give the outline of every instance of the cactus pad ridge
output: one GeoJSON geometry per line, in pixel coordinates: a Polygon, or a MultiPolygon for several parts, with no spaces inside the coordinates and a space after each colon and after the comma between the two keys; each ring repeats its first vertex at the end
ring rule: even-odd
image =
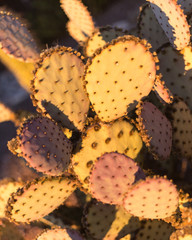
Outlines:
{"type": "Polygon", "coordinates": [[[133,159],[135,159],[140,151],[142,147],[142,141],[137,131],[132,124],[125,120],[122,119],[109,124],[99,123],[95,123],[90,126],[85,133],[82,142],[82,149],[72,157],[72,163],[74,171],[82,185],[84,189],[89,189],[89,179],[91,168],[94,164],[97,158],[104,154],[106,152],[116,151],[120,153],[123,153],[133,159]]]}
{"type": "Polygon", "coordinates": [[[83,130],[85,121],[89,107],[89,100],[85,92],[82,80],[82,76],[84,71],[84,66],[81,55],[80,53],[70,48],[56,46],[55,48],[49,49],[42,54],[36,70],[35,77],[32,83],[33,94],[32,95],[33,104],[39,108],[37,110],[52,117],[52,118],[66,127],[72,129],[76,129],[83,130]]]}
{"type": "Polygon", "coordinates": [[[146,145],[154,156],[156,158],[160,160],[162,160],[166,159],[170,156],[172,145],[172,127],[170,122],[169,121],[152,103],[148,102],[140,102],[137,107],[137,113],[138,117],[137,120],[138,124],[138,128],[140,131],[142,138],[146,145]]]}
{"type": "Polygon", "coordinates": [[[60,228],[55,228],[51,229],[47,229],[40,234],[36,239],[37,240],[56,240],[54,239],[61,240],[83,240],[83,239],[80,235],[78,231],[73,229],[67,228],[64,229],[60,228]]]}
{"type": "Polygon", "coordinates": [[[148,177],[146,180],[142,180],[137,183],[133,185],[132,189],[129,190],[124,199],[123,204],[124,208],[130,213],[135,216],[143,218],[158,219],[162,219],[171,216],[176,210],[178,206],[179,198],[179,194],[175,185],[171,181],[166,179],[167,178],[153,176],[153,178],[148,177]]]}
{"type": "Polygon", "coordinates": [[[152,49],[156,51],[157,49],[165,43],[169,42],[169,41],[162,28],[161,27],[154,14],[149,3],[145,4],[141,7],[139,18],[138,21],[139,35],[140,37],[145,39],[152,45],[152,49]]]}
{"type": "Polygon", "coordinates": [[[174,230],[174,228],[169,224],[161,220],[149,220],[143,225],[145,226],[141,229],[139,231],[136,236],[136,239],[139,240],[146,240],[150,239],[161,240],[169,240],[170,238],[170,236],[174,230]]]}
{"type": "Polygon", "coordinates": [[[109,122],[127,114],[127,108],[129,107],[142,98],[148,95],[152,89],[156,75],[156,63],[157,59],[149,50],[150,47],[145,40],[141,40],[133,36],[122,36],[105,45],[103,49],[99,49],[87,63],[84,78],[86,84],[86,88],[91,102],[96,113],[101,121],[109,122]]]}
{"type": "Polygon", "coordinates": [[[8,201],[6,208],[6,216],[12,221],[17,222],[29,222],[37,220],[47,215],[63,203],[70,195],[76,188],[76,183],[73,177],[58,176],[53,176],[51,177],[45,177],[39,178],[27,183],[26,185],[16,191],[18,192],[14,192],[8,201]]]}
{"type": "Polygon", "coordinates": [[[93,33],[87,40],[85,44],[84,49],[85,55],[90,57],[91,56],[95,53],[96,50],[103,47],[106,43],[110,42],[117,37],[125,35],[128,32],[126,31],[116,27],[107,26],[105,27],[97,28],[93,33]]]}
{"type": "Polygon", "coordinates": [[[87,38],[83,33],[81,30],[81,29],[78,28],[78,26],[76,26],[74,22],[69,20],[66,25],[68,31],[71,37],[77,41],[77,42],[82,43],[80,42],[85,42],[87,38]]]}
{"type": "Polygon", "coordinates": [[[34,62],[39,56],[39,52],[35,43],[31,35],[28,31],[26,27],[15,17],[10,13],[2,11],[0,11],[0,45],[2,50],[7,54],[21,61],[28,62],[34,62]]]}
{"type": "Polygon", "coordinates": [[[97,159],[96,163],[95,163],[91,172],[90,181],[90,190],[93,197],[100,201],[104,203],[111,204],[121,205],[124,195],[128,190],[131,185],[137,181],[145,178],[145,175],[136,163],[130,158],[124,155],[117,152],[112,152],[110,153],[106,153],[97,159]]]}
{"type": "Polygon", "coordinates": [[[80,1],[82,0],[60,0],[61,6],[61,7],[64,11],[70,20],[71,21],[83,32],[87,35],[90,36],[94,30],[94,23],[92,18],[91,15],[87,9],[87,7],[80,1]]]}
{"type": "Polygon", "coordinates": [[[86,205],[84,210],[82,222],[86,232],[88,236],[89,236],[93,239],[103,239],[107,240],[114,239],[118,236],[118,239],[122,236],[128,233],[134,232],[135,230],[139,229],[141,225],[138,218],[133,217],[133,216],[125,211],[122,207],[118,207],[114,205],[105,204],[100,202],[92,201],[90,202],[86,205]]]}
{"type": "Polygon", "coordinates": [[[187,105],[182,99],[178,98],[176,98],[172,105],[167,108],[167,112],[168,116],[171,120],[171,121],[173,128],[173,147],[177,149],[177,152],[180,152],[182,156],[190,158],[192,157],[192,145],[191,140],[192,124],[192,115],[191,111],[187,105]]]}
{"type": "Polygon", "coordinates": [[[192,109],[192,102],[191,95],[192,87],[191,83],[192,75],[192,46],[190,45],[186,47],[181,51],[177,51],[173,49],[170,45],[164,45],[159,49],[158,53],[158,57],[160,61],[159,63],[162,75],[162,81],[164,81],[166,85],[174,95],[176,95],[184,99],[191,109],[192,109]],[[174,71],[171,70],[174,69],[174,71]]]}
{"type": "Polygon", "coordinates": [[[16,191],[17,189],[23,185],[21,182],[12,181],[11,179],[6,179],[6,178],[0,181],[0,197],[1,195],[0,200],[0,218],[4,218],[5,216],[5,208],[8,200],[12,193],[16,191]]]}
{"type": "Polygon", "coordinates": [[[190,33],[189,26],[187,22],[186,17],[183,12],[182,10],[175,0],[163,1],[165,0],[146,0],[150,2],[153,11],[157,19],[164,31],[173,47],[177,49],[177,50],[181,50],[182,49],[189,44],[190,40],[190,33]]]}
{"type": "Polygon", "coordinates": [[[40,172],[42,172],[48,175],[62,175],[64,171],[69,167],[72,149],[72,145],[71,141],[67,138],[58,125],[52,120],[48,118],[44,117],[34,117],[36,118],[29,119],[25,121],[18,131],[18,135],[16,139],[17,143],[16,152],[18,152],[18,155],[24,158],[30,166],[40,172]]]}
{"type": "Polygon", "coordinates": [[[191,13],[192,11],[192,4],[191,0],[177,0],[177,2],[181,7],[181,9],[183,9],[185,14],[187,14],[187,15],[191,13]]]}

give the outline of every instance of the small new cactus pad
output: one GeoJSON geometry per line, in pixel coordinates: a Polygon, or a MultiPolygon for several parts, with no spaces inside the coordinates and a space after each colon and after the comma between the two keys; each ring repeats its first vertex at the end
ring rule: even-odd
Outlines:
{"type": "Polygon", "coordinates": [[[19,60],[27,62],[33,62],[39,57],[39,53],[36,45],[31,35],[23,24],[15,17],[10,13],[2,11],[0,11],[0,46],[3,51],[7,54],[19,60]]]}
{"type": "Polygon", "coordinates": [[[0,103],[0,124],[1,122],[10,121],[15,121],[15,115],[13,111],[9,108],[5,106],[1,101],[0,103]]]}
{"type": "Polygon", "coordinates": [[[192,157],[192,144],[191,140],[192,124],[192,116],[191,112],[189,108],[183,100],[177,98],[171,106],[167,109],[167,113],[171,119],[172,124],[173,128],[173,146],[179,150],[181,154],[185,157],[192,157]]]}
{"type": "Polygon", "coordinates": [[[72,38],[73,38],[78,42],[85,42],[87,38],[83,33],[81,30],[81,29],[78,28],[78,26],[76,26],[74,22],[69,20],[70,21],[68,21],[66,26],[68,31],[72,38]]]}
{"type": "Polygon", "coordinates": [[[156,50],[165,43],[169,42],[169,41],[162,28],[161,27],[154,14],[149,3],[142,5],[141,9],[138,22],[139,34],[140,37],[143,38],[147,39],[150,44],[152,45],[152,49],[156,50]]]}
{"type": "Polygon", "coordinates": [[[186,17],[183,12],[182,10],[175,0],[163,1],[165,0],[146,0],[150,2],[151,6],[152,9],[159,23],[163,29],[173,47],[177,49],[177,50],[181,50],[182,49],[189,44],[190,40],[190,33],[189,26],[187,22],[186,17]]]}
{"type": "Polygon", "coordinates": [[[143,228],[139,230],[139,231],[136,236],[136,239],[139,240],[147,240],[151,239],[160,240],[169,240],[170,238],[170,236],[174,230],[174,228],[169,224],[161,220],[148,220],[145,224],[143,228]]]}
{"type": "Polygon", "coordinates": [[[4,179],[0,181],[0,197],[1,195],[0,200],[0,218],[4,218],[5,216],[5,208],[8,200],[12,193],[16,191],[18,188],[22,186],[22,183],[20,182],[13,181],[9,179],[4,179]]]}
{"type": "Polygon", "coordinates": [[[169,104],[172,103],[173,99],[173,96],[169,89],[165,86],[165,82],[163,82],[159,79],[161,78],[157,78],[154,84],[154,88],[155,92],[159,98],[161,102],[162,100],[163,104],[164,102],[169,104]]]}
{"type": "Polygon", "coordinates": [[[185,14],[187,14],[187,15],[191,13],[192,11],[192,4],[191,0],[178,0],[177,2],[181,7],[181,9],[183,9],[185,14]]]}
{"type": "Polygon", "coordinates": [[[70,20],[71,21],[83,32],[87,35],[90,36],[94,30],[94,23],[92,19],[91,15],[87,9],[87,7],[82,4],[81,0],[60,0],[61,6],[61,7],[64,11],[70,20]]]}
{"type": "Polygon", "coordinates": [[[134,217],[125,211],[122,207],[118,207],[114,205],[110,205],[101,203],[102,202],[90,201],[86,206],[84,210],[84,213],[82,221],[83,225],[88,236],[89,236],[93,239],[104,239],[108,240],[112,239],[116,239],[117,235],[119,237],[132,232],[140,228],[140,224],[139,219],[134,217]]]}
{"type": "Polygon", "coordinates": [[[93,166],[97,158],[104,154],[106,152],[116,151],[120,153],[124,153],[131,158],[136,158],[142,147],[142,142],[141,138],[135,128],[130,123],[125,120],[119,120],[110,124],[106,124],[102,123],[98,124],[94,124],[87,129],[86,134],[82,141],[82,148],[77,154],[73,155],[72,162],[74,171],[84,188],[87,189],[89,188],[89,181],[88,181],[90,174],[91,167],[93,166]]]}
{"type": "Polygon", "coordinates": [[[171,181],[166,179],[162,177],[156,177],[151,178],[146,178],[146,180],[142,180],[134,185],[131,190],[129,190],[124,199],[123,206],[127,211],[135,216],[145,218],[156,219],[165,218],[171,216],[176,210],[178,206],[179,194],[175,185],[171,181]]]}
{"type": "Polygon", "coordinates": [[[53,177],[43,177],[32,181],[26,184],[23,188],[19,188],[11,197],[8,201],[6,208],[6,216],[11,220],[15,222],[29,222],[37,220],[47,215],[63,203],[70,195],[76,188],[76,183],[72,177],[58,176],[53,177]]]}
{"type": "Polygon", "coordinates": [[[160,68],[162,75],[162,79],[168,87],[173,94],[182,97],[187,103],[192,110],[192,100],[191,96],[192,88],[191,82],[192,76],[192,49],[191,45],[187,46],[183,50],[179,52],[175,50],[169,45],[164,45],[158,52],[158,57],[160,61],[159,66],[160,64],[160,68]]]}
{"type": "Polygon", "coordinates": [[[79,232],[73,229],[67,228],[64,229],[60,228],[54,228],[52,229],[48,229],[44,231],[35,239],[38,240],[83,240],[83,239],[79,233],[79,232]]]}
{"type": "Polygon", "coordinates": [[[128,190],[130,186],[138,180],[145,178],[145,175],[132,159],[122,154],[115,152],[106,153],[97,159],[97,162],[95,163],[91,172],[90,181],[90,189],[92,196],[98,200],[104,203],[121,205],[124,195],[128,190]]]}
{"type": "Polygon", "coordinates": [[[48,118],[44,117],[34,117],[36,118],[26,120],[18,131],[17,141],[19,146],[15,150],[19,155],[26,159],[29,165],[38,171],[42,172],[49,175],[61,175],[67,168],[70,162],[71,155],[72,149],[72,145],[71,141],[67,138],[57,124],[52,120],[48,118]]]}
{"type": "Polygon", "coordinates": [[[170,155],[172,146],[172,128],[171,124],[167,118],[156,108],[156,106],[149,102],[140,102],[138,106],[137,107],[137,113],[138,117],[137,119],[138,125],[137,125],[140,132],[143,140],[154,156],[155,157],[161,160],[167,159],[170,155]]]}
{"type": "Polygon", "coordinates": [[[74,51],[70,48],[62,47],[57,47],[48,50],[43,54],[41,55],[41,59],[36,70],[35,77],[32,83],[33,95],[32,97],[34,105],[38,107],[38,110],[49,115],[58,122],[59,122],[66,127],[74,129],[75,127],[81,130],[83,129],[85,120],[89,109],[89,101],[87,96],[85,92],[82,80],[82,76],[84,71],[84,65],[80,57],[80,53],[74,51]]]}
{"type": "Polygon", "coordinates": [[[94,109],[102,121],[108,122],[127,114],[127,109],[132,104],[138,101],[143,97],[148,95],[152,89],[156,75],[156,60],[157,60],[149,50],[150,47],[145,40],[141,40],[133,36],[124,36],[118,38],[107,44],[103,48],[96,52],[94,56],[87,62],[84,79],[86,84],[86,88],[94,109]]]}
{"type": "Polygon", "coordinates": [[[170,240],[191,240],[192,238],[192,230],[191,226],[183,228],[182,228],[178,230],[177,230],[171,234],[173,235],[170,236],[170,240]]]}
{"type": "Polygon", "coordinates": [[[127,33],[123,30],[115,27],[107,26],[108,27],[103,27],[95,30],[95,31],[87,40],[85,44],[84,51],[87,56],[92,56],[98,48],[99,48],[103,47],[106,43],[110,42],[114,39],[120,36],[126,35],[124,34],[127,33]]]}

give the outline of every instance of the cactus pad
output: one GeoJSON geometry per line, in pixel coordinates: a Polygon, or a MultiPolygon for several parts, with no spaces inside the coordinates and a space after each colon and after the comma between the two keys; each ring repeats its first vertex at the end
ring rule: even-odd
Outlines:
{"type": "Polygon", "coordinates": [[[167,109],[167,113],[168,113],[172,123],[173,129],[173,146],[179,150],[181,154],[185,157],[192,157],[192,144],[191,140],[192,124],[192,115],[190,110],[186,104],[183,100],[177,98],[171,106],[167,109]]]}
{"type": "Polygon", "coordinates": [[[18,188],[22,186],[22,183],[20,182],[11,181],[10,179],[4,179],[0,181],[0,197],[1,195],[0,200],[0,218],[4,218],[5,216],[5,208],[8,200],[12,193],[16,191],[18,188]]]}
{"type": "Polygon", "coordinates": [[[106,26],[108,27],[103,27],[95,30],[95,31],[87,40],[85,44],[84,51],[87,56],[92,56],[98,48],[99,48],[103,47],[106,43],[110,42],[114,39],[120,36],[122,36],[126,34],[126,32],[121,29],[114,27],[116,28],[114,28],[110,26],[106,26]]]}
{"type": "Polygon", "coordinates": [[[60,0],[61,6],[61,7],[64,11],[70,20],[71,21],[83,32],[87,35],[90,36],[94,30],[94,23],[92,19],[91,15],[87,9],[80,0],[60,0]]]}
{"type": "Polygon", "coordinates": [[[132,232],[140,228],[140,224],[139,219],[132,216],[128,213],[121,207],[100,203],[102,202],[90,201],[86,206],[84,210],[84,213],[82,222],[86,232],[88,236],[89,236],[93,239],[104,239],[108,240],[112,239],[116,239],[117,235],[119,238],[122,233],[124,235],[128,233],[132,232]]]}
{"type": "Polygon", "coordinates": [[[83,240],[83,239],[77,231],[73,229],[67,228],[63,229],[59,228],[55,228],[53,229],[48,229],[46,230],[35,239],[38,240],[56,240],[54,239],[61,240],[83,240]]]}
{"type": "Polygon", "coordinates": [[[4,104],[0,102],[0,124],[1,122],[10,121],[15,121],[15,116],[14,112],[10,111],[12,110],[10,109],[4,105],[4,104]]]}
{"type": "Polygon", "coordinates": [[[124,199],[124,206],[127,211],[135,216],[145,218],[156,219],[165,218],[170,216],[174,213],[178,206],[179,194],[174,184],[170,181],[162,177],[155,177],[151,178],[148,178],[137,183],[133,186],[131,190],[129,190],[124,199]]]}
{"type": "Polygon", "coordinates": [[[168,2],[163,0],[146,0],[150,2],[151,6],[152,9],[159,23],[163,29],[173,47],[177,49],[177,50],[181,50],[182,49],[189,44],[190,40],[190,33],[189,26],[187,22],[186,17],[180,7],[175,0],[169,0],[168,2]]]}
{"type": "Polygon", "coordinates": [[[59,122],[66,127],[74,129],[75,127],[81,130],[83,129],[85,120],[89,109],[89,101],[85,92],[84,91],[83,83],[81,79],[84,69],[84,65],[80,57],[80,53],[74,51],[70,48],[60,47],[54,47],[56,48],[50,49],[41,55],[41,59],[36,70],[35,77],[32,84],[33,86],[33,94],[32,98],[35,106],[38,106],[38,110],[46,113],[58,122],[59,122]]]}
{"type": "Polygon", "coordinates": [[[108,122],[127,114],[127,109],[132,104],[138,101],[143,97],[148,95],[152,89],[156,75],[156,60],[157,60],[149,50],[150,45],[138,38],[131,36],[123,36],[125,37],[120,37],[105,45],[103,49],[96,52],[92,59],[87,64],[84,79],[85,79],[86,87],[91,102],[99,118],[103,121],[108,122]]]}
{"type": "Polygon", "coordinates": [[[117,204],[121,206],[124,195],[132,184],[136,182],[137,180],[144,179],[145,175],[132,159],[122,154],[113,152],[109,153],[106,153],[97,159],[97,162],[95,163],[91,173],[90,180],[90,189],[93,196],[95,198],[99,201],[110,204],[117,204]]]}
{"type": "Polygon", "coordinates": [[[174,231],[174,228],[169,224],[161,220],[149,220],[145,223],[144,228],[140,229],[138,233],[137,234],[136,239],[139,240],[146,240],[150,239],[161,240],[169,240],[170,238],[171,233],[174,231]]]}
{"type": "Polygon", "coordinates": [[[172,146],[172,127],[170,122],[169,121],[152,103],[148,102],[141,102],[137,107],[137,111],[138,119],[137,117],[138,125],[138,129],[140,130],[142,138],[146,145],[150,150],[155,157],[161,160],[167,159],[170,155],[172,146]]]}
{"type": "Polygon", "coordinates": [[[23,24],[15,17],[10,13],[0,11],[0,45],[3,51],[7,54],[19,60],[27,62],[33,62],[39,57],[39,53],[36,45],[34,41],[33,40],[31,35],[23,24]]]}
{"type": "Polygon", "coordinates": [[[18,135],[17,139],[19,146],[15,151],[19,153],[19,155],[26,159],[30,166],[34,168],[38,171],[42,172],[49,175],[61,175],[67,168],[69,164],[72,150],[72,144],[68,138],[64,134],[57,124],[52,120],[48,118],[42,117],[35,117],[37,118],[27,120],[18,131],[18,135]]]}
{"type": "Polygon", "coordinates": [[[75,25],[73,21],[68,21],[66,26],[68,31],[72,38],[73,38],[78,42],[85,42],[87,38],[79,28],[75,25]]]}
{"type": "Polygon", "coordinates": [[[140,37],[143,38],[147,39],[148,41],[152,46],[152,47],[155,51],[161,46],[165,43],[169,42],[169,41],[163,30],[160,25],[155,16],[151,8],[149,3],[145,4],[144,4],[141,9],[138,22],[139,34],[140,37]]]}
{"type": "Polygon", "coordinates": [[[6,216],[10,219],[15,222],[29,222],[37,220],[45,216],[51,212],[63,203],[76,188],[76,184],[73,178],[69,177],[61,176],[63,177],[58,177],[40,178],[32,181],[26,184],[23,188],[19,188],[12,196],[8,201],[6,208],[6,216]]]}
{"type": "Polygon", "coordinates": [[[142,147],[142,141],[138,133],[130,123],[125,120],[119,120],[110,124],[106,124],[102,123],[98,124],[94,124],[87,129],[86,134],[82,141],[82,149],[78,153],[73,156],[72,161],[74,171],[84,188],[88,190],[89,184],[88,180],[90,175],[90,169],[94,164],[97,158],[104,154],[106,152],[116,151],[120,153],[124,153],[131,158],[136,158],[138,154],[142,147]]]}
{"type": "Polygon", "coordinates": [[[191,45],[187,46],[183,50],[179,52],[175,50],[170,46],[169,45],[165,45],[159,50],[158,55],[158,57],[160,61],[160,66],[161,72],[163,76],[162,79],[174,95],[177,95],[183,98],[192,110],[192,100],[191,95],[192,87],[191,83],[192,75],[192,49],[191,45]]]}

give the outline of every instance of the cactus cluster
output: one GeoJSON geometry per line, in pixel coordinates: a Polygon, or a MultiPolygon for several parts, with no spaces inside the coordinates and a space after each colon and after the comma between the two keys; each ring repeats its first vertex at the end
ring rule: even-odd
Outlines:
{"type": "Polygon", "coordinates": [[[191,86],[192,72],[190,30],[192,7],[190,1],[160,0],[150,0],[141,8],[137,29],[133,31],[127,31],[109,26],[97,27],[90,13],[80,0],[60,0],[61,7],[69,18],[67,28],[72,37],[79,43],[79,50],[63,46],[54,46],[39,53],[35,42],[26,28],[10,13],[0,11],[0,41],[1,45],[0,59],[10,58],[15,72],[18,64],[33,78],[30,83],[27,77],[24,85],[30,88],[30,93],[33,105],[37,108],[37,113],[16,113],[0,103],[1,121],[13,121],[18,127],[16,137],[8,142],[9,151],[27,164],[39,176],[26,183],[23,179],[6,179],[0,182],[0,237],[7,240],[14,239],[48,240],[61,239],[81,240],[85,239],[106,240],[128,239],[133,240],[161,239],[168,240],[192,239],[192,181],[191,177],[192,167],[192,109],[191,86]],[[29,69],[35,69],[33,73],[29,69]]]}

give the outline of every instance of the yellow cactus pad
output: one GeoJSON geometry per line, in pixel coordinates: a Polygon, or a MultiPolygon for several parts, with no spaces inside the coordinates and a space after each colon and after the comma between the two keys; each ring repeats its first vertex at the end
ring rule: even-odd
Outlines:
{"type": "Polygon", "coordinates": [[[80,0],[60,0],[61,6],[61,7],[64,11],[70,20],[71,21],[83,32],[87,35],[90,36],[94,30],[94,23],[92,19],[91,15],[87,9],[80,0]]]}
{"type": "Polygon", "coordinates": [[[153,11],[156,16],[157,19],[164,31],[168,38],[170,42],[177,50],[181,50],[182,49],[189,44],[190,40],[190,33],[189,26],[187,22],[186,17],[183,12],[179,5],[178,5],[176,0],[171,0],[167,1],[163,0],[146,0],[150,2],[153,11]]]}
{"type": "Polygon", "coordinates": [[[80,53],[74,51],[70,48],[62,47],[56,47],[49,50],[42,54],[41,59],[36,70],[35,77],[32,84],[33,93],[32,97],[34,105],[36,105],[41,112],[46,113],[58,122],[59,122],[65,127],[72,129],[77,128],[81,131],[84,127],[84,124],[86,119],[89,108],[89,100],[85,92],[82,80],[82,76],[84,71],[84,66],[83,62],[80,57],[80,53]]]}
{"type": "Polygon", "coordinates": [[[149,50],[149,46],[146,41],[132,36],[125,36],[117,38],[110,43],[105,45],[103,49],[96,52],[92,59],[87,64],[84,79],[86,84],[86,88],[91,102],[95,111],[100,119],[105,122],[109,122],[127,114],[127,108],[149,94],[152,89],[156,75],[156,60],[157,60],[149,50]]]}
{"type": "Polygon", "coordinates": [[[133,159],[135,159],[140,151],[142,147],[142,141],[140,137],[138,132],[134,129],[133,125],[125,120],[118,120],[113,123],[109,124],[99,123],[101,124],[94,124],[87,129],[86,134],[82,141],[82,149],[77,153],[73,156],[72,161],[73,168],[84,189],[89,189],[89,183],[88,179],[90,175],[91,168],[98,158],[106,152],[110,152],[115,151],[125,154],[133,159]]]}
{"type": "Polygon", "coordinates": [[[10,121],[14,121],[15,119],[15,115],[13,111],[12,113],[12,110],[7,107],[2,103],[0,101],[0,124],[1,122],[10,121]]]}
{"type": "Polygon", "coordinates": [[[47,215],[54,210],[63,203],[76,188],[76,184],[73,178],[63,176],[61,177],[40,178],[26,184],[23,188],[19,188],[12,196],[8,201],[6,209],[6,216],[10,219],[15,222],[29,222],[37,220],[47,215]]]}
{"type": "Polygon", "coordinates": [[[86,41],[87,37],[85,36],[81,30],[81,29],[78,28],[73,21],[68,21],[66,26],[68,31],[72,38],[73,38],[78,42],[82,42],[86,41]]]}

